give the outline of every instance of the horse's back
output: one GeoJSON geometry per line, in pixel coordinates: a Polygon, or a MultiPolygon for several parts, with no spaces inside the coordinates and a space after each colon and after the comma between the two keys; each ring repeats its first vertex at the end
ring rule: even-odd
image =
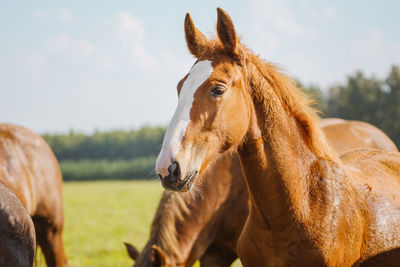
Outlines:
{"type": "Polygon", "coordinates": [[[346,120],[338,118],[325,118],[321,120],[321,127],[326,127],[332,125],[338,124],[346,122],[346,120]]]}
{"type": "MultiPolygon", "coordinates": [[[[366,239],[362,254],[362,260],[366,260],[372,256],[400,247],[400,153],[373,149],[363,149],[348,152],[343,154],[341,158],[345,166],[345,170],[358,194],[359,198],[359,205],[365,216],[365,231],[364,235],[366,239]]],[[[388,258],[382,256],[379,259],[388,258]]]]}
{"type": "Polygon", "coordinates": [[[321,123],[322,127],[330,145],[338,152],[341,153],[357,148],[372,148],[390,151],[398,151],[398,149],[391,139],[382,131],[376,127],[368,123],[360,121],[348,121],[340,119],[324,119],[321,123]]]}
{"type": "Polygon", "coordinates": [[[49,198],[53,198],[52,202],[58,204],[58,199],[61,199],[61,192],[62,178],[58,163],[52,151],[46,142],[38,135],[23,127],[11,124],[0,124],[0,181],[2,182],[14,192],[27,209],[32,216],[35,213],[37,206],[48,201],[49,198]]]}
{"type": "Polygon", "coordinates": [[[345,169],[349,176],[359,182],[364,183],[369,183],[377,188],[381,188],[385,191],[390,190],[400,198],[400,154],[399,152],[385,151],[377,149],[356,149],[342,154],[340,159],[345,166],[345,169]],[[391,184],[396,187],[395,188],[388,186],[391,184]],[[398,184],[399,188],[397,188],[398,184]]]}
{"type": "Polygon", "coordinates": [[[34,226],[29,214],[15,195],[7,187],[0,183],[0,266],[33,266],[34,255],[36,247],[36,243],[34,226]]]}

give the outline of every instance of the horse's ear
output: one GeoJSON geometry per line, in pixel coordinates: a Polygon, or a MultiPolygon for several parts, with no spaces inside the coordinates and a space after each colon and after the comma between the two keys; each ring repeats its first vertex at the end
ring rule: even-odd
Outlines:
{"type": "Polygon", "coordinates": [[[217,10],[218,15],[217,24],[217,30],[218,36],[224,47],[226,52],[237,58],[239,57],[238,47],[239,41],[234,28],[233,23],[230,17],[227,12],[222,9],[218,7],[217,10]]]}
{"type": "Polygon", "coordinates": [[[208,40],[195,26],[191,18],[189,13],[187,13],[185,19],[184,27],[185,29],[185,36],[188,48],[191,53],[192,54],[198,58],[202,55],[206,48],[208,44],[208,40]]]}
{"type": "Polygon", "coordinates": [[[124,244],[126,247],[128,253],[130,257],[134,260],[136,260],[139,254],[139,251],[132,245],[128,243],[124,242],[124,244]]]}
{"type": "Polygon", "coordinates": [[[156,245],[152,245],[152,262],[154,266],[158,266],[163,267],[170,266],[167,264],[169,264],[166,253],[163,250],[163,249],[156,245]]]}

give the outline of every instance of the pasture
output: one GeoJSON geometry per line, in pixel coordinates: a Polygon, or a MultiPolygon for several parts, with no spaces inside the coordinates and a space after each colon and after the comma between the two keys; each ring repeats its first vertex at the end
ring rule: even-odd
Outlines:
{"type": "MultiPolygon", "coordinates": [[[[150,225],[162,191],[162,187],[158,181],[98,181],[94,182],[66,182],[63,187],[65,216],[64,240],[70,267],[99,267],[130,266],[133,262],[127,255],[123,242],[128,241],[142,248],[147,240],[149,233],[150,225]]],[[[38,267],[46,266],[42,255],[38,252],[37,259],[38,267]]],[[[233,266],[242,266],[237,263],[233,266]]]]}

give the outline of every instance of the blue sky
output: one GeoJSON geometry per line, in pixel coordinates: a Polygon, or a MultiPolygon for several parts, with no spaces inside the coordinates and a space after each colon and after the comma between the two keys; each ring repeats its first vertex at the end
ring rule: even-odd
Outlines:
{"type": "Polygon", "coordinates": [[[97,130],[138,128],[143,125],[167,125],[177,103],[176,83],[190,68],[194,60],[187,50],[184,39],[183,24],[185,13],[190,12],[197,27],[209,37],[215,36],[216,7],[221,6],[231,15],[238,33],[246,45],[265,59],[279,64],[291,75],[306,84],[316,84],[325,88],[333,84],[344,81],[346,76],[359,70],[382,77],[387,74],[392,64],[400,64],[400,19],[398,15],[400,1],[313,1],[307,0],[293,1],[285,0],[215,1],[98,1],[1,1],[0,6],[0,121],[20,124],[40,133],[49,132],[66,132],[70,130],[89,132],[97,130]]]}

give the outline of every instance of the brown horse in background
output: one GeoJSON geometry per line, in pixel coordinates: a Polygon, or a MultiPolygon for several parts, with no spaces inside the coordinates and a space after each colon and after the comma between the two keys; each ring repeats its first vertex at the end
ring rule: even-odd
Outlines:
{"type": "Polygon", "coordinates": [[[347,151],[358,148],[372,148],[390,151],[399,151],[394,143],[383,131],[368,123],[360,121],[350,121],[334,118],[327,118],[322,120],[321,121],[321,126],[329,143],[335,151],[341,154],[347,151]]]}
{"type": "Polygon", "coordinates": [[[52,151],[46,142],[39,136],[23,127],[10,124],[0,124],[0,181],[10,189],[18,198],[32,217],[36,232],[36,239],[44,254],[46,260],[47,266],[66,266],[67,264],[62,238],[63,223],[62,178],[58,163],[52,151]]]}
{"type": "MultiPolygon", "coordinates": [[[[131,245],[125,242],[129,254],[135,262],[135,266],[192,266],[195,261],[200,259],[201,266],[230,266],[237,257],[236,250],[236,243],[249,213],[248,194],[241,168],[240,163],[236,157],[225,156],[215,162],[199,179],[201,181],[200,192],[179,193],[171,191],[164,191],[152,224],[150,238],[141,252],[131,245]]],[[[357,121],[349,121],[341,119],[328,118],[321,121],[322,128],[328,139],[329,144],[340,154],[350,149],[365,148],[373,148],[391,151],[398,151],[391,139],[379,129],[368,123],[357,121]]]]}
{"type": "Polygon", "coordinates": [[[167,131],[156,165],[156,170],[162,181],[164,187],[183,192],[190,190],[198,175],[219,155],[229,151],[237,151],[242,165],[249,191],[251,204],[249,215],[237,244],[238,253],[244,266],[348,266],[364,262],[369,258],[385,254],[390,256],[379,259],[386,264],[397,264],[396,249],[400,247],[400,153],[377,150],[359,150],[346,153],[340,158],[327,143],[319,125],[319,119],[315,111],[311,108],[309,99],[296,87],[294,83],[275,66],[262,60],[240,43],[230,18],[223,10],[218,9],[217,33],[219,39],[210,41],[195,27],[189,15],[186,16],[185,25],[186,40],[190,51],[198,59],[187,76],[183,77],[178,105],[167,131]],[[395,250],[395,255],[387,252],[395,250]]]}
{"type": "Polygon", "coordinates": [[[33,266],[35,252],[36,248],[35,229],[31,218],[22,204],[14,194],[7,187],[0,183],[0,266],[25,267],[29,267],[33,266]]]}

